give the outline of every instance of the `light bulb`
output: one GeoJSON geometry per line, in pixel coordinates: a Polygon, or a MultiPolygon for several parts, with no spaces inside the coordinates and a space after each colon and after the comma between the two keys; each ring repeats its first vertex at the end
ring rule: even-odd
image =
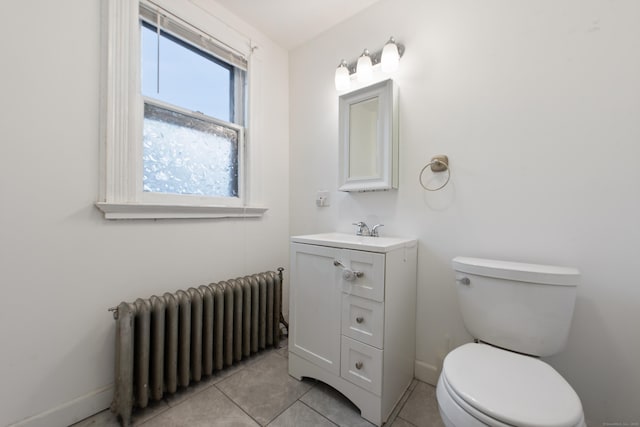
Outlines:
{"type": "Polygon", "coordinates": [[[337,68],[335,72],[335,78],[334,78],[336,90],[341,91],[349,89],[351,84],[349,70],[348,70],[346,61],[342,60],[340,64],[337,68]]]}
{"type": "Polygon", "coordinates": [[[400,57],[397,45],[392,37],[385,45],[382,51],[381,58],[381,68],[383,72],[387,73],[391,73],[397,71],[399,64],[399,59],[400,57]]]}
{"type": "Polygon", "coordinates": [[[365,49],[362,55],[358,58],[356,72],[357,76],[357,80],[362,83],[368,83],[372,81],[373,77],[373,73],[372,62],[367,49],[365,49]]]}

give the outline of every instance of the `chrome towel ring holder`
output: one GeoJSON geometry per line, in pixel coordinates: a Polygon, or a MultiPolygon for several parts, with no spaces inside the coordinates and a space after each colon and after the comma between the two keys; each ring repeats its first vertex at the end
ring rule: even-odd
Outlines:
{"type": "Polygon", "coordinates": [[[448,183],[450,179],[451,175],[448,158],[446,155],[440,155],[432,157],[431,161],[424,166],[421,171],[419,175],[419,180],[420,184],[425,190],[430,191],[436,191],[441,189],[445,187],[448,183]],[[427,168],[430,168],[432,172],[437,173],[443,172],[447,172],[447,176],[445,182],[441,185],[435,188],[429,188],[423,181],[423,175],[427,168]]]}

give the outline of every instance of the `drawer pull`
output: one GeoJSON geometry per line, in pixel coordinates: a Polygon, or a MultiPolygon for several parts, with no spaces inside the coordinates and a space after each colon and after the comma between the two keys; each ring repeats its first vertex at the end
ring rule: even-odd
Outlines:
{"type": "Polygon", "coordinates": [[[364,273],[360,271],[356,271],[349,269],[344,269],[342,272],[342,278],[346,281],[351,282],[349,281],[353,281],[357,278],[361,277],[365,274],[364,273]]]}
{"type": "Polygon", "coordinates": [[[358,324],[360,324],[364,322],[364,318],[360,316],[357,316],[359,317],[355,317],[357,318],[355,319],[358,324]]]}
{"type": "Polygon", "coordinates": [[[363,366],[363,362],[359,361],[355,363],[355,365],[356,369],[361,370],[363,366]]]}
{"type": "Polygon", "coordinates": [[[346,268],[344,264],[338,260],[334,260],[333,262],[334,266],[343,268],[342,274],[342,278],[346,281],[353,281],[357,278],[359,278],[363,276],[365,274],[361,271],[356,271],[349,268],[346,268]]]}

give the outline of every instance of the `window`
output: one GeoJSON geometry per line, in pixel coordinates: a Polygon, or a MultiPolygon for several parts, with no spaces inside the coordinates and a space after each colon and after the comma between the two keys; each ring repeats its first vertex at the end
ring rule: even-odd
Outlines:
{"type": "Polygon", "coordinates": [[[105,50],[107,71],[103,89],[103,153],[101,200],[96,204],[108,219],[127,218],[167,218],[261,216],[266,209],[248,205],[245,183],[245,137],[248,54],[237,51],[171,13],[145,2],[133,5],[129,0],[107,0],[107,46],[105,50]]]}
{"type": "MultiPolygon", "coordinates": [[[[162,18],[154,11],[141,5],[141,57],[142,61],[141,84],[144,101],[143,144],[143,191],[153,193],[186,194],[214,197],[238,197],[239,145],[242,141],[244,79],[245,71],[216,57],[201,46],[195,45],[164,30],[158,23],[162,18]]],[[[185,28],[180,28],[182,34],[197,40],[197,35],[185,28]]]]}

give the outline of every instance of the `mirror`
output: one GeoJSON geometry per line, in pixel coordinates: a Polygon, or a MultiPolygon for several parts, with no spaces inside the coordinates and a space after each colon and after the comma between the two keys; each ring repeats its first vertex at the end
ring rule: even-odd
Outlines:
{"type": "Polygon", "coordinates": [[[339,104],[340,152],[340,191],[367,191],[386,190],[397,188],[398,169],[397,164],[398,157],[397,118],[397,98],[393,81],[389,79],[361,89],[340,96],[339,104]]]}
{"type": "Polygon", "coordinates": [[[351,104],[349,114],[349,166],[348,177],[352,179],[362,177],[376,176],[379,174],[378,163],[378,159],[376,147],[377,137],[377,119],[379,99],[376,97],[351,104]]]}

